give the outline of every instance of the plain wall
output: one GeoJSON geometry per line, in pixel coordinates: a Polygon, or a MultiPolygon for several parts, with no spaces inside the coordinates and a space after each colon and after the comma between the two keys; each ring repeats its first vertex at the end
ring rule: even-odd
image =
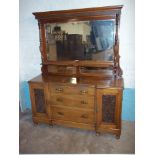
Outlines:
{"type": "Polygon", "coordinates": [[[135,18],[134,17],[135,11],[134,0],[93,0],[55,0],[57,1],[49,0],[20,0],[20,15],[19,19],[20,33],[19,39],[20,43],[19,52],[20,61],[19,59],[20,65],[19,69],[20,71],[20,82],[19,80],[20,88],[20,104],[23,112],[27,108],[31,108],[30,103],[29,90],[27,81],[41,73],[40,65],[41,61],[41,57],[39,49],[39,37],[38,26],[37,22],[31,12],[37,12],[57,10],[63,10],[81,8],[98,7],[114,5],[124,5],[122,11],[120,27],[120,57],[121,55],[120,61],[121,67],[123,70],[123,75],[124,79],[125,89],[123,97],[123,107],[122,116],[124,120],[134,120],[135,100],[134,101],[135,91],[135,79],[134,81],[135,73],[135,65],[134,50],[135,46],[134,33],[135,18]]]}

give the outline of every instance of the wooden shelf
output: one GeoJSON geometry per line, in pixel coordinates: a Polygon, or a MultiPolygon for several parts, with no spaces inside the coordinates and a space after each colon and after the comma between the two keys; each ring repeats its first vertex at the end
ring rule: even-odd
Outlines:
{"type": "Polygon", "coordinates": [[[63,66],[76,66],[76,65],[78,61],[79,60],[74,60],[76,61],[55,61],[43,62],[42,65],[50,65],[63,66]]]}
{"type": "Polygon", "coordinates": [[[85,67],[97,67],[101,68],[104,67],[102,68],[107,67],[113,67],[114,65],[115,64],[111,61],[79,61],[78,64],[78,66],[85,67]]]}
{"type": "Polygon", "coordinates": [[[73,61],[57,61],[45,62],[41,64],[44,65],[49,65],[64,66],[73,66],[77,67],[75,66],[79,67],[77,66],[82,67],[96,67],[103,68],[101,67],[105,68],[108,67],[106,68],[114,67],[114,62],[110,61],[92,61],[94,60],[90,61],[82,61],[77,60],[73,61]]]}

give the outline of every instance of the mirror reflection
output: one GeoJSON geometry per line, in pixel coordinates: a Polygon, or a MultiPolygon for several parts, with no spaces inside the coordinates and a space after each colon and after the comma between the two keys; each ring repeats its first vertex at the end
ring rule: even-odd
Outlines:
{"type": "Polygon", "coordinates": [[[70,60],[103,60],[112,61],[114,53],[113,54],[114,39],[115,29],[115,25],[113,20],[98,20],[94,21],[80,21],[76,22],[60,23],[56,24],[50,23],[45,25],[46,42],[46,46],[47,58],[49,61],[70,60]]]}

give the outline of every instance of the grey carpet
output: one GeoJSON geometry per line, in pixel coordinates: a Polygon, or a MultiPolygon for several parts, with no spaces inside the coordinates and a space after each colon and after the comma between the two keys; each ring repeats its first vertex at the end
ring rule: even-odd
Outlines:
{"type": "Polygon", "coordinates": [[[134,122],[130,122],[124,121],[122,123],[122,132],[121,137],[119,140],[115,139],[114,135],[107,134],[103,134],[99,136],[95,136],[95,132],[91,131],[77,129],[73,128],[69,128],[60,126],[54,126],[53,128],[49,126],[44,124],[40,124],[37,126],[33,125],[30,112],[23,114],[20,117],[19,126],[20,130],[19,137],[19,150],[20,154],[51,154],[55,153],[60,154],[68,153],[66,154],[74,153],[83,154],[81,153],[90,154],[104,154],[104,153],[108,154],[112,153],[119,154],[123,153],[124,154],[134,154],[135,152],[135,126],[134,122]]]}

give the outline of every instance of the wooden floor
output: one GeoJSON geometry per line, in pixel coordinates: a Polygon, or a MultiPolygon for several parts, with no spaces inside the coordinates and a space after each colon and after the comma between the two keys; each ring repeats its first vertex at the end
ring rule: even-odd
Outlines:
{"type": "Polygon", "coordinates": [[[59,126],[54,126],[53,128],[47,125],[41,124],[37,126],[34,126],[31,119],[31,114],[29,111],[28,113],[22,114],[20,116],[19,126],[20,128],[20,142],[19,146],[20,150],[19,149],[20,154],[31,154],[29,153],[35,154],[39,154],[58,153],[56,154],[65,153],[76,153],[80,154],[83,153],[87,154],[91,153],[98,154],[105,154],[103,153],[110,154],[114,154],[113,153],[117,154],[121,153],[126,154],[134,154],[135,152],[135,126],[134,122],[130,122],[124,121],[122,123],[122,134],[120,139],[119,140],[115,139],[115,136],[107,134],[103,134],[99,136],[95,136],[95,132],[77,129],[71,128],[67,128],[59,126]]]}

